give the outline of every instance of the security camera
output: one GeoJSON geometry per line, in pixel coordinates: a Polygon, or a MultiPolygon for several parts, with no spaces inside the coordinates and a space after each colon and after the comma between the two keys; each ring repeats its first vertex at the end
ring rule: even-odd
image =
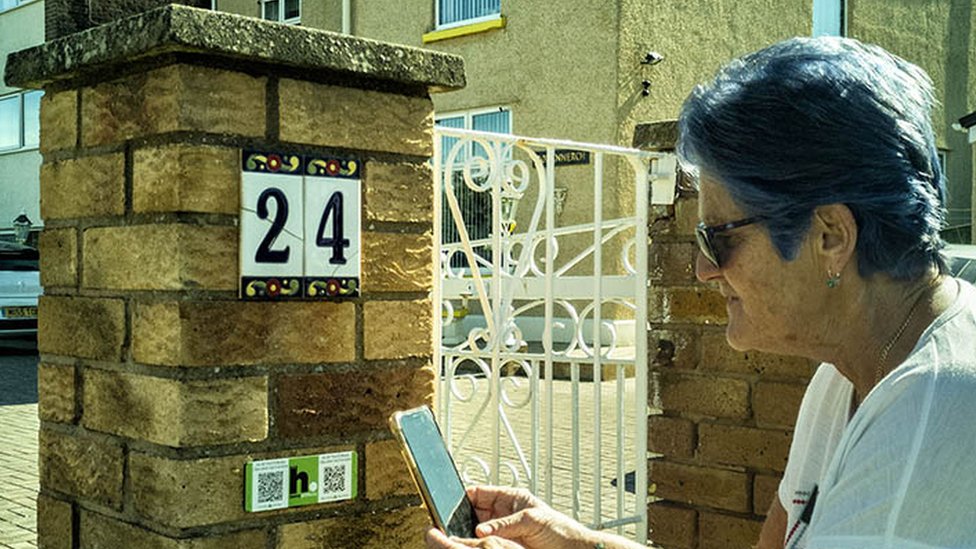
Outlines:
{"type": "Polygon", "coordinates": [[[645,55],[640,64],[647,65],[655,65],[659,63],[664,60],[664,56],[657,52],[653,51],[648,51],[645,55]]]}

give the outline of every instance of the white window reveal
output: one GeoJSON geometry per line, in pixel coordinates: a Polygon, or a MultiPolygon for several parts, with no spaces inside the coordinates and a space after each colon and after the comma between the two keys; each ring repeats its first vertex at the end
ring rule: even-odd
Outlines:
{"type": "Polygon", "coordinates": [[[441,29],[487,21],[500,18],[500,6],[501,0],[435,0],[437,13],[437,28],[441,29]]]}
{"type": "Polygon", "coordinates": [[[813,5],[813,36],[846,36],[846,0],[814,0],[813,5]]]}
{"type": "MultiPolygon", "coordinates": [[[[467,141],[454,158],[451,166],[446,165],[450,151],[460,139],[443,135],[441,142],[441,159],[445,170],[451,170],[452,183],[470,240],[483,240],[489,238],[491,231],[491,217],[492,213],[490,192],[476,192],[468,188],[463,182],[462,170],[465,159],[472,157],[488,157],[480,144],[467,141]]],[[[439,115],[435,116],[435,124],[442,127],[468,129],[478,131],[506,134],[512,133],[511,109],[505,107],[495,107],[487,109],[483,109],[439,115]]],[[[454,223],[446,199],[442,203],[442,243],[460,243],[460,234],[454,223]]],[[[476,246],[475,251],[487,261],[491,258],[491,251],[486,246],[476,246]]],[[[458,267],[467,266],[465,259],[459,255],[451,259],[452,266],[458,267]]]]}
{"type": "Polygon", "coordinates": [[[27,91],[7,95],[0,98],[0,152],[6,152],[37,148],[39,143],[39,117],[40,99],[43,95],[43,91],[27,91]]]}
{"type": "Polygon", "coordinates": [[[261,4],[262,8],[262,18],[266,20],[281,22],[291,24],[299,24],[301,19],[301,0],[262,0],[261,4]]]}

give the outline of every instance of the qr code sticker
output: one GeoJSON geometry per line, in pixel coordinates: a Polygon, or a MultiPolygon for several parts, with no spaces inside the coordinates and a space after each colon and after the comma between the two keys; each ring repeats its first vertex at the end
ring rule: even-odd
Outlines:
{"type": "Polygon", "coordinates": [[[284,494],[284,477],[277,471],[258,473],[257,492],[258,490],[257,503],[260,505],[273,503],[281,501],[284,494]]]}
{"type": "Polygon", "coordinates": [[[319,468],[319,502],[324,502],[351,499],[353,495],[352,482],[352,468],[353,458],[351,452],[342,452],[340,453],[320,455],[319,468]]]}
{"type": "Polygon", "coordinates": [[[270,460],[263,462],[258,462],[254,464],[251,500],[253,510],[257,511],[284,508],[288,506],[288,494],[287,477],[289,469],[287,460],[270,460]]]}
{"type": "Polygon", "coordinates": [[[327,493],[342,492],[346,491],[345,484],[347,471],[348,467],[344,465],[327,466],[322,467],[322,474],[321,481],[323,484],[322,491],[327,493]]]}

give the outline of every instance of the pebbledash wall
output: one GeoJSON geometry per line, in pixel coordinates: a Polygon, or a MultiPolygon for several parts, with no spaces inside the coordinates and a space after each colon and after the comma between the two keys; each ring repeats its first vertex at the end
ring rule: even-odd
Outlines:
{"type": "MultiPolygon", "coordinates": [[[[722,549],[751,547],[757,541],[762,522],[773,498],[787,459],[794,421],[806,385],[816,366],[809,360],[754,353],[739,353],[730,348],[725,340],[726,302],[714,288],[698,282],[693,271],[697,250],[693,231],[698,221],[696,191],[684,181],[674,206],[655,206],[650,215],[649,291],[649,366],[651,370],[650,406],[663,412],[649,418],[649,450],[657,454],[649,463],[650,496],[659,500],[649,506],[650,538],[668,549],[722,549]]],[[[677,133],[674,120],[637,126],[634,147],[663,151],[674,150],[677,133]]]]}
{"type": "Polygon", "coordinates": [[[10,85],[45,89],[41,115],[41,210],[46,224],[41,240],[43,296],[40,307],[40,494],[37,502],[40,548],[203,548],[420,547],[428,522],[386,424],[389,412],[432,401],[432,177],[427,163],[432,153],[432,90],[458,88],[464,85],[463,64],[457,57],[180,6],[168,6],[11,55],[5,78],[10,85]],[[242,149],[358,157],[363,162],[362,295],[336,301],[246,302],[238,298],[238,217],[240,213],[242,149]],[[251,460],[352,450],[358,456],[358,496],[350,501],[258,513],[244,512],[244,468],[251,460]]]}

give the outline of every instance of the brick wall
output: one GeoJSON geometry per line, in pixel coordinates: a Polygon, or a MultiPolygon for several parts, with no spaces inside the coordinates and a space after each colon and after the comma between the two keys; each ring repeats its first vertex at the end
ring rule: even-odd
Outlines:
{"type": "MultiPolygon", "coordinates": [[[[124,42],[126,31],[112,25],[66,39],[73,43],[27,54],[52,59],[41,81],[46,91],[41,107],[42,195],[41,277],[45,290],[39,320],[40,495],[38,499],[39,546],[55,548],[189,548],[417,547],[429,523],[385,422],[392,411],[431,402],[434,388],[432,325],[432,178],[427,161],[432,152],[432,103],[415,73],[429,72],[430,85],[462,86],[460,59],[428,53],[455,74],[403,63],[403,86],[387,77],[347,76],[366,65],[355,60],[384,45],[346,38],[338,58],[283,75],[274,60],[243,60],[202,50],[222,47],[221,27],[307,44],[312,55],[322,55],[321,33],[173,6],[142,16],[144,28],[168,27],[165,33],[129,32],[135,45],[124,42]],[[334,302],[244,302],[237,296],[241,150],[255,148],[285,152],[351,155],[363,160],[362,296],[334,302]],[[359,495],[350,501],[259,513],[244,510],[244,467],[253,460],[340,451],[357,453],[359,495]],[[57,56],[70,49],[117,54],[113,65],[78,66],[57,56]],[[189,41],[195,54],[186,61],[171,55],[189,41]]],[[[15,69],[12,80],[39,85],[15,69]]],[[[399,59],[421,55],[405,49],[399,59]]],[[[398,60],[382,67],[396,72],[398,60]]]]}
{"type": "MultiPolygon", "coordinates": [[[[649,508],[650,538],[668,549],[723,549],[749,547],[756,543],[765,513],[772,500],[787,459],[794,421],[806,384],[815,366],[809,360],[748,352],[736,352],[727,345],[723,328],[726,321],[725,301],[716,290],[695,280],[694,266],[697,250],[693,231],[697,222],[697,196],[686,180],[681,183],[682,192],[673,206],[656,206],[651,213],[649,265],[651,287],[649,292],[651,407],[661,412],[649,418],[648,449],[660,456],[650,461],[649,480],[653,502],[649,508]]],[[[640,126],[635,134],[635,146],[652,150],[673,150],[676,137],[676,125],[671,121],[640,126]]]]}

